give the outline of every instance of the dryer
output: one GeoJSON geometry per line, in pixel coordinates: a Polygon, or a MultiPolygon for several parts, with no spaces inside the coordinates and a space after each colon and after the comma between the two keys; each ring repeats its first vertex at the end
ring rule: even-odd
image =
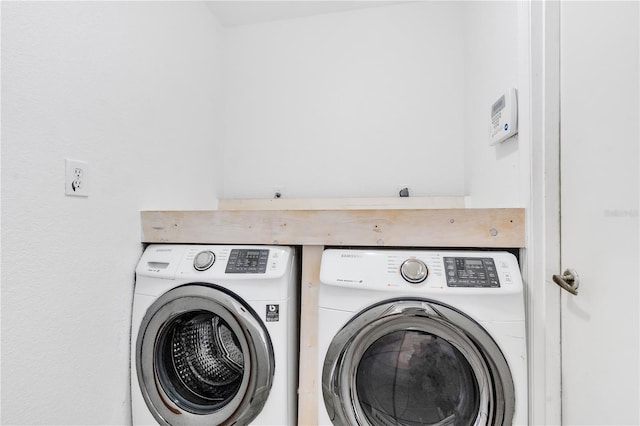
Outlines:
{"type": "Polygon", "coordinates": [[[274,425],[295,424],[297,396],[297,315],[297,269],[293,248],[274,246],[152,245],[146,248],[137,266],[132,319],[131,368],[132,425],[158,424],[171,426],[220,425],[274,425]]]}
{"type": "Polygon", "coordinates": [[[318,347],[319,425],[485,425],[527,425],[527,370],[523,286],[516,257],[507,252],[484,251],[404,250],[354,250],[330,249],[323,252],[320,275],[318,347]]]}

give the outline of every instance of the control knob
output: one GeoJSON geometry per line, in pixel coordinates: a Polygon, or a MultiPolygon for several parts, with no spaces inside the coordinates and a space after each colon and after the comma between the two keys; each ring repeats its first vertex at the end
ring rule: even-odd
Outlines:
{"type": "Polygon", "coordinates": [[[202,251],[197,254],[194,259],[193,264],[194,268],[199,271],[204,271],[210,268],[214,264],[215,260],[215,254],[211,251],[202,251]]]}
{"type": "Polygon", "coordinates": [[[427,278],[428,274],[428,269],[425,263],[418,259],[407,259],[401,264],[400,270],[402,277],[408,282],[414,284],[421,283],[427,278]]]}

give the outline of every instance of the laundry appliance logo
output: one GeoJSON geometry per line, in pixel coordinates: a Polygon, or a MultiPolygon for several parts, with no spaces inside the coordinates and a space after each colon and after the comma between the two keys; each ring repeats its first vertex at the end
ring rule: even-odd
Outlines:
{"type": "Polygon", "coordinates": [[[347,253],[343,253],[342,255],[341,253],[341,258],[362,258],[363,256],[359,254],[347,253]]]}
{"type": "Polygon", "coordinates": [[[278,322],[280,319],[280,309],[279,304],[268,304],[266,307],[266,314],[265,318],[267,322],[278,322]]]}

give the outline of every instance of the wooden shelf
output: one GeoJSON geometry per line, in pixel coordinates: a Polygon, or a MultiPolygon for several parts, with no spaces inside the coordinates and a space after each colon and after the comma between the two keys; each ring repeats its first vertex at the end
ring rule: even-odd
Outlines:
{"type": "Polygon", "coordinates": [[[317,352],[317,318],[320,263],[324,246],[457,247],[494,248],[523,248],[525,244],[524,209],[516,208],[486,209],[461,209],[460,199],[409,200],[392,199],[389,203],[378,200],[280,200],[221,200],[219,206],[227,210],[205,211],[141,211],[142,241],[148,243],[258,244],[302,245],[300,348],[298,425],[317,425],[318,393],[317,372],[320,364],[317,352]]]}
{"type": "Polygon", "coordinates": [[[505,208],[501,209],[469,209],[309,210],[289,210],[233,211],[227,210],[205,211],[141,211],[142,231],[142,241],[150,243],[201,243],[357,246],[454,247],[513,248],[524,247],[524,209],[505,208]]]}

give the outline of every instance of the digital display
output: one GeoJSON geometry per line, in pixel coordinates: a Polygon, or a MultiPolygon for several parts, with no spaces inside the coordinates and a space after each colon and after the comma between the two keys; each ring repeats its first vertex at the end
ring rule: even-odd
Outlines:
{"type": "Polygon", "coordinates": [[[239,256],[236,262],[236,266],[253,267],[257,266],[259,261],[260,255],[260,251],[247,251],[245,256],[239,256]]]}
{"type": "Polygon", "coordinates": [[[492,115],[494,115],[500,111],[505,107],[505,96],[503,95],[493,104],[492,109],[492,115]]]}
{"type": "Polygon", "coordinates": [[[468,266],[483,267],[483,263],[482,260],[479,260],[465,259],[465,265],[468,266]]]}

